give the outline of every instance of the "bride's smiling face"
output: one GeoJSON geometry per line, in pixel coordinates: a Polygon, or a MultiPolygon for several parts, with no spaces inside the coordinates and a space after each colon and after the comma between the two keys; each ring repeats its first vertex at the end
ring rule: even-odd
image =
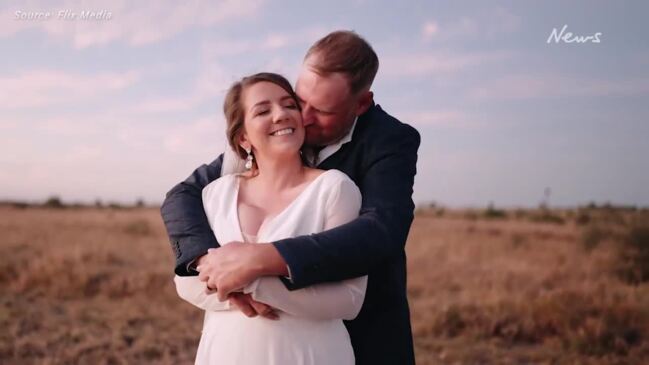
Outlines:
{"type": "Polygon", "coordinates": [[[241,138],[241,146],[245,149],[251,147],[257,160],[268,158],[274,159],[293,155],[298,153],[304,142],[305,134],[301,114],[296,101],[291,95],[281,87],[271,82],[262,81],[249,86],[243,91],[242,100],[244,111],[244,132],[241,138]]]}

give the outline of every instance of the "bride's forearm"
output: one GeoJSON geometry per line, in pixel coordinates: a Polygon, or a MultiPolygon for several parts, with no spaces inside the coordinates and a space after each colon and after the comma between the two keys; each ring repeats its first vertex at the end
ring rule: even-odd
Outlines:
{"type": "Polygon", "coordinates": [[[339,282],[320,284],[290,292],[277,277],[262,277],[244,288],[244,293],[252,294],[252,299],[294,316],[316,319],[343,319],[350,320],[356,317],[361,309],[364,299],[367,282],[367,276],[339,282]]]}
{"type": "Polygon", "coordinates": [[[201,309],[208,311],[212,311],[229,310],[230,306],[228,301],[222,302],[218,301],[217,296],[213,294],[206,294],[206,287],[205,283],[200,281],[197,276],[187,277],[182,277],[176,275],[174,279],[176,290],[180,298],[201,309]]]}

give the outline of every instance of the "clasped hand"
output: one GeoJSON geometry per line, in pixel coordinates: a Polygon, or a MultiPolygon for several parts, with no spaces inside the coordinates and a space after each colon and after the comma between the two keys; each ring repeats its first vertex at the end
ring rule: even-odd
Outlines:
{"type": "Polygon", "coordinates": [[[250,294],[241,293],[242,289],[260,276],[261,268],[257,263],[256,256],[258,244],[254,244],[239,242],[232,242],[217,249],[209,249],[207,254],[199,258],[197,269],[201,281],[206,282],[208,293],[217,295],[219,302],[227,300],[248,317],[260,316],[271,319],[278,319],[275,309],[263,303],[255,301],[250,294]]]}

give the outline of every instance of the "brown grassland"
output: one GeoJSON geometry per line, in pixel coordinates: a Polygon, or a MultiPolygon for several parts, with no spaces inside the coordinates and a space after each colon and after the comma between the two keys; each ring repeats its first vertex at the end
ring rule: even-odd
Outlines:
{"type": "MultiPolygon", "coordinates": [[[[434,208],[418,211],[408,241],[409,294],[417,364],[649,364],[649,212],[645,210],[593,207],[576,210],[462,211],[434,208]]],[[[175,364],[192,363],[202,324],[202,313],[176,297],[172,279],[172,255],[157,208],[67,208],[24,207],[7,204],[0,207],[0,364],[121,364],[144,363],[175,364]]]]}

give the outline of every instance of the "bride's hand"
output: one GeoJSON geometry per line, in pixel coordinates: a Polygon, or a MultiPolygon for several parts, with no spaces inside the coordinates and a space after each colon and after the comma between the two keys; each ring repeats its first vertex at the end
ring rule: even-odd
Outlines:
{"type": "Polygon", "coordinates": [[[200,258],[197,268],[199,280],[206,282],[209,289],[215,290],[219,301],[226,301],[229,294],[237,291],[246,286],[261,276],[282,275],[288,275],[288,270],[285,262],[273,245],[269,244],[234,242],[230,242],[217,249],[209,249],[207,254],[200,258]]]}
{"type": "Polygon", "coordinates": [[[279,317],[274,308],[271,307],[266,304],[256,301],[252,299],[251,294],[237,293],[231,293],[228,297],[229,303],[237,308],[248,317],[252,318],[258,315],[268,319],[277,320],[279,317]]]}

